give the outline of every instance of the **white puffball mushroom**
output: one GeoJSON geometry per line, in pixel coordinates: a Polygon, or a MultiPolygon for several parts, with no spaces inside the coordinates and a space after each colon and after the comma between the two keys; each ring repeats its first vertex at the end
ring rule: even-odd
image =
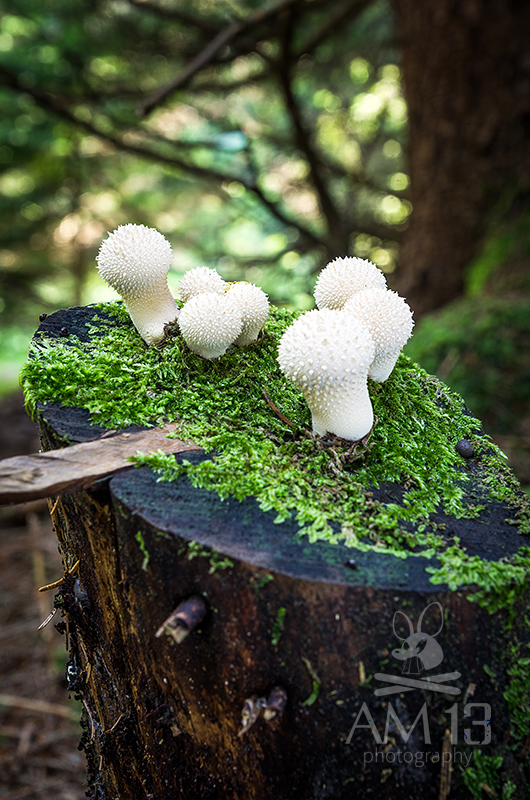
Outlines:
{"type": "Polygon", "coordinates": [[[242,329],[240,334],[235,341],[236,345],[243,346],[247,345],[256,340],[259,332],[263,326],[268,317],[269,307],[267,296],[261,288],[253,284],[245,282],[237,282],[230,285],[227,291],[227,295],[231,301],[237,303],[242,319],[242,329]]]}
{"type": "Polygon", "coordinates": [[[229,299],[227,294],[218,294],[211,292],[193,296],[184,306],[178,319],[179,328],[187,344],[193,352],[207,359],[214,359],[224,354],[229,346],[234,343],[241,332],[242,326],[242,320],[238,306],[229,299]]]}
{"type": "Polygon", "coordinates": [[[341,311],[325,309],[308,311],[298,318],[285,332],[279,344],[278,360],[283,373],[300,389],[311,411],[313,431],[323,436],[328,432],[348,440],[355,441],[362,439],[373,427],[373,410],[367,387],[367,374],[374,355],[374,345],[371,335],[363,324],[352,315],[341,311]]]}
{"type": "Polygon", "coordinates": [[[228,285],[214,269],[204,266],[189,269],[183,276],[179,285],[179,296],[183,303],[186,303],[190,298],[199,294],[210,293],[216,293],[220,294],[225,292],[228,285]]]}
{"type": "Polygon", "coordinates": [[[314,295],[316,304],[319,309],[327,308],[332,309],[342,309],[347,300],[359,291],[376,286],[386,290],[386,279],[383,272],[370,261],[354,257],[344,257],[333,260],[320,273],[315,286],[314,295]]]}
{"type": "Polygon", "coordinates": [[[100,275],[123,299],[132,321],[140,335],[150,345],[158,342],[164,337],[164,326],[178,318],[179,310],[168,288],[167,278],[172,256],[171,246],[164,236],[156,230],[143,225],[127,224],[118,227],[103,241],[97,256],[97,263],[100,275]]]}
{"type": "Polygon", "coordinates": [[[399,354],[402,348],[411,335],[414,325],[411,309],[404,299],[395,292],[387,289],[370,288],[356,294],[348,300],[344,307],[345,312],[351,314],[364,323],[370,332],[374,341],[375,349],[374,359],[368,374],[374,381],[383,382],[388,378],[396,363],[399,354]]]}

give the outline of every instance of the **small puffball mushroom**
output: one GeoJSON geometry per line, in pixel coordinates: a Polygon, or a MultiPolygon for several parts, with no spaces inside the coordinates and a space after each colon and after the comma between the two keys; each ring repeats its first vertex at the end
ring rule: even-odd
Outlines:
{"type": "Polygon", "coordinates": [[[214,359],[224,354],[229,346],[235,342],[242,329],[242,320],[238,305],[230,300],[227,294],[217,294],[212,292],[193,296],[184,306],[178,319],[179,328],[186,342],[192,351],[207,359],[214,359]]]}
{"type": "Polygon", "coordinates": [[[367,387],[367,374],[374,355],[374,344],[370,334],[362,322],[346,312],[324,309],[308,311],[298,318],[285,332],[279,344],[278,359],[282,371],[301,391],[311,411],[314,432],[323,436],[328,432],[352,441],[357,441],[369,433],[373,424],[373,410],[367,387]]]}
{"type": "Polygon", "coordinates": [[[179,285],[179,296],[184,304],[192,297],[199,294],[210,293],[216,293],[220,294],[225,292],[228,285],[215,270],[204,266],[189,269],[183,276],[179,285]]]}
{"type": "Polygon", "coordinates": [[[267,296],[260,287],[254,285],[246,282],[237,282],[230,285],[227,294],[228,298],[237,303],[242,319],[242,329],[240,334],[234,343],[241,346],[247,345],[256,340],[259,332],[267,319],[269,311],[269,305],[267,296]]]}
{"type": "Polygon", "coordinates": [[[314,292],[315,301],[318,308],[342,309],[347,300],[356,293],[370,287],[376,286],[386,290],[386,280],[383,272],[368,260],[353,257],[335,258],[324,268],[317,279],[314,292]]]}
{"type": "Polygon", "coordinates": [[[402,348],[411,335],[414,324],[411,310],[406,301],[395,292],[387,289],[370,288],[356,294],[348,300],[344,307],[344,311],[354,316],[366,325],[372,336],[375,347],[375,357],[368,374],[374,381],[383,382],[388,378],[396,363],[399,354],[402,348]]]}
{"type": "Polygon", "coordinates": [[[155,344],[163,338],[165,325],[175,320],[179,314],[179,310],[168,288],[167,278],[172,256],[171,246],[164,236],[156,230],[143,225],[127,224],[117,227],[101,245],[97,258],[98,269],[101,276],[123,299],[135,327],[147,344],[155,344]]]}

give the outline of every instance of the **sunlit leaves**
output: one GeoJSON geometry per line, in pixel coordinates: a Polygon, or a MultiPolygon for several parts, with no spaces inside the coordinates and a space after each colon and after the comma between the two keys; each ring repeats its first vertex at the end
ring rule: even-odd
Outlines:
{"type": "Polygon", "coordinates": [[[358,84],[366,83],[370,77],[371,71],[371,67],[368,61],[359,57],[352,60],[349,65],[349,71],[352,81],[358,84]]]}
{"type": "Polygon", "coordinates": [[[404,172],[398,172],[391,175],[388,181],[389,188],[395,191],[404,191],[408,187],[409,183],[409,178],[404,172]]]}
{"type": "MultiPolygon", "coordinates": [[[[328,18],[327,9],[299,7],[294,28],[290,88],[311,153],[300,139],[281,77],[282,43],[275,25],[263,26],[253,48],[243,38],[233,49],[230,44],[185,85],[140,122],[136,114],[137,103],[148,93],[175,77],[221,28],[236,17],[242,19],[256,8],[242,0],[230,5],[197,1],[186,12],[200,20],[194,27],[170,15],[164,18],[134,4],[104,0],[96,8],[79,0],[57,0],[52,4],[21,0],[0,19],[0,64],[14,71],[21,85],[58,97],[72,119],[61,119],[24,92],[0,89],[0,165],[7,167],[1,176],[0,235],[17,258],[21,277],[32,275],[31,291],[38,304],[96,301],[105,291],[94,269],[94,256],[104,233],[127,221],[158,227],[172,243],[175,258],[169,283],[176,288],[181,272],[200,263],[215,267],[228,279],[242,278],[261,283],[274,302],[308,308],[315,273],[335,248],[316,176],[325,187],[345,235],[340,250],[359,253],[364,220],[388,226],[388,238],[371,237],[365,254],[389,272],[394,266],[397,247],[392,240],[392,226],[401,226],[410,211],[404,197],[408,182],[401,155],[407,123],[399,70],[392,47],[386,44],[392,23],[385,3],[371,4],[351,25],[339,28],[313,48],[310,43],[328,18]],[[110,139],[154,154],[151,160],[124,151],[110,139]]],[[[18,306],[22,281],[15,285],[4,268],[4,317],[18,306]]]]}

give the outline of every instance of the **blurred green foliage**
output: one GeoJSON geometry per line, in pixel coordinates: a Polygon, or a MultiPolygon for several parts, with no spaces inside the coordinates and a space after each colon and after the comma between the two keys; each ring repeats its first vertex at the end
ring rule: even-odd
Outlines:
{"type": "Polygon", "coordinates": [[[509,454],[512,465],[523,484],[530,484],[530,213],[522,208],[516,218],[497,226],[468,270],[466,296],[441,310],[421,319],[405,349],[406,353],[431,373],[436,375],[464,397],[472,413],[483,421],[484,427],[509,454]]]}
{"type": "MultiPolygon", "coordinates": [[[[411,209],[406,197],[408,181],[403,158],[406,118],[391,11],[385,0],[340,2],[277,3],[278,12],[252,22],[262,4],[253,0],[163,3],[137,0],[57,0],[51,5],[32,0],[3,0],[0,21],[0,321],[4,328],[34,326],[39,312],[113,297],[94,270],[96,250],[107,232],[128,221],[158,228],[171,242],[175,256],[169,285],[176,293],[180,274],[202,263],[218,269],[225,279],[246,279],[261,285],[276,304],[297,308],[311,308],[314,275],[330,258],[348,253],[370,258],[388,272],[394,268],[401,229],[411,209]],[[146,114],[138,114],[139,103],[176,76],[235,21],[242,28],[182,86],[146,114]]],[[[7,335],[4,352],[16,353],[7,335]]]]}
{"type": "Polygon", "coordinates": [[[406,349],[406,353],[429,372],[438,376],[464,397],[471,411],[485,423],[487,429],[502,433],[513,433],[515,421],[529,414],[530,382],[530,297],[523,294],[520,298],[488,295],[477,298],[465,298],[452,304],[442,311],[422,319],[406,349]]]}

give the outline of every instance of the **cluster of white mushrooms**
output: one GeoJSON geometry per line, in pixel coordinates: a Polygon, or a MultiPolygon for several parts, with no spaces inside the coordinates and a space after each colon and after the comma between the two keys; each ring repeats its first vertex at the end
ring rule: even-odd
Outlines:
{"type": "Polygon", "coordinates": [[[214,359],[224,354],[232,344],[243,346],[255,341],[268,316],[269,308],[267,297],[261,288],[247,282],[226,283],[215,270],[205,267],[197,267],[184,274],[179,287],[180,296],[184,304],[178,319],[179,327],[184,338],[191,350],[205,358],[214,359]]]}
{"type": "MultiPolygon", "coordinates": [[[[320,274],[315,289],[316,309],[303,314],[286,330],[279,344],[278,360],[283,373],[300,389],[312,413],[313,431],[320,435],[331,433],[348,440],[357,441],[367,435],[373,426],[373,411],[367,385],[367,377],[382,383],[388,378],[403,346],[412,333],[413,323],[411,310],[403,298],[387,288],[384,273],[367,260],[347,257],[334,259],[320,274]]],[[[219,358],[232,345],[245,346],[255,341],[268,316],[269,306],[265,293],[258,287],[246,282],[227,283],[213,268],[197,267],[183,275],[179,288],[183,309],[178,307],[168,288],[167,277],[171,261],[171,248],[164,236],[154,229],[140,225],[128,224],[116,228],[102,244],[97,257],[100,276],[121,295],[137,331],[148,344],[156,344],[164,338],[166,325],[176,321],[185,340],[192,351],[207,359],[219,358]]]]}
{"type": "Polygon", "coordinates": [[[98,268],[102,278],[120,294],[138,332],[147,344],[156,344],[164,338],[166,325],[176,321],[187,344],[194,352],[207,359],[214,359],[224,354],[231,345],[247,345],[254,341],[268,316],[269,306],[265,293],[257,286],[245,282],[227,283],[214,269],[199,267],[189,270],[183,277],[179,287],[180,296],[185,306],[180,310],[171,294],[166,280],[171,262],[171,247],[163,235],[156,230],[142,225],[128,224],[117,227],[102,244],[97,257],[98,268]]]}
{"type": "Polygon", "coordinates": [[[367,377],[381,383],[388,378],[404,345],[412,333],[413,323],[411,310],[403,298],[387,288],[385,275],[368,260],[347,257],[335,259],[320,274],[315,289],[315,300],[318,308],[303,314],[287,329],[280,342],[278,359],[282,371],[300,389],[311,411],[314,432],[321,435],[332,433],[347,440],[356,441],[367,435],[373,426],[373,410],[368,391],[367,377]]]}

